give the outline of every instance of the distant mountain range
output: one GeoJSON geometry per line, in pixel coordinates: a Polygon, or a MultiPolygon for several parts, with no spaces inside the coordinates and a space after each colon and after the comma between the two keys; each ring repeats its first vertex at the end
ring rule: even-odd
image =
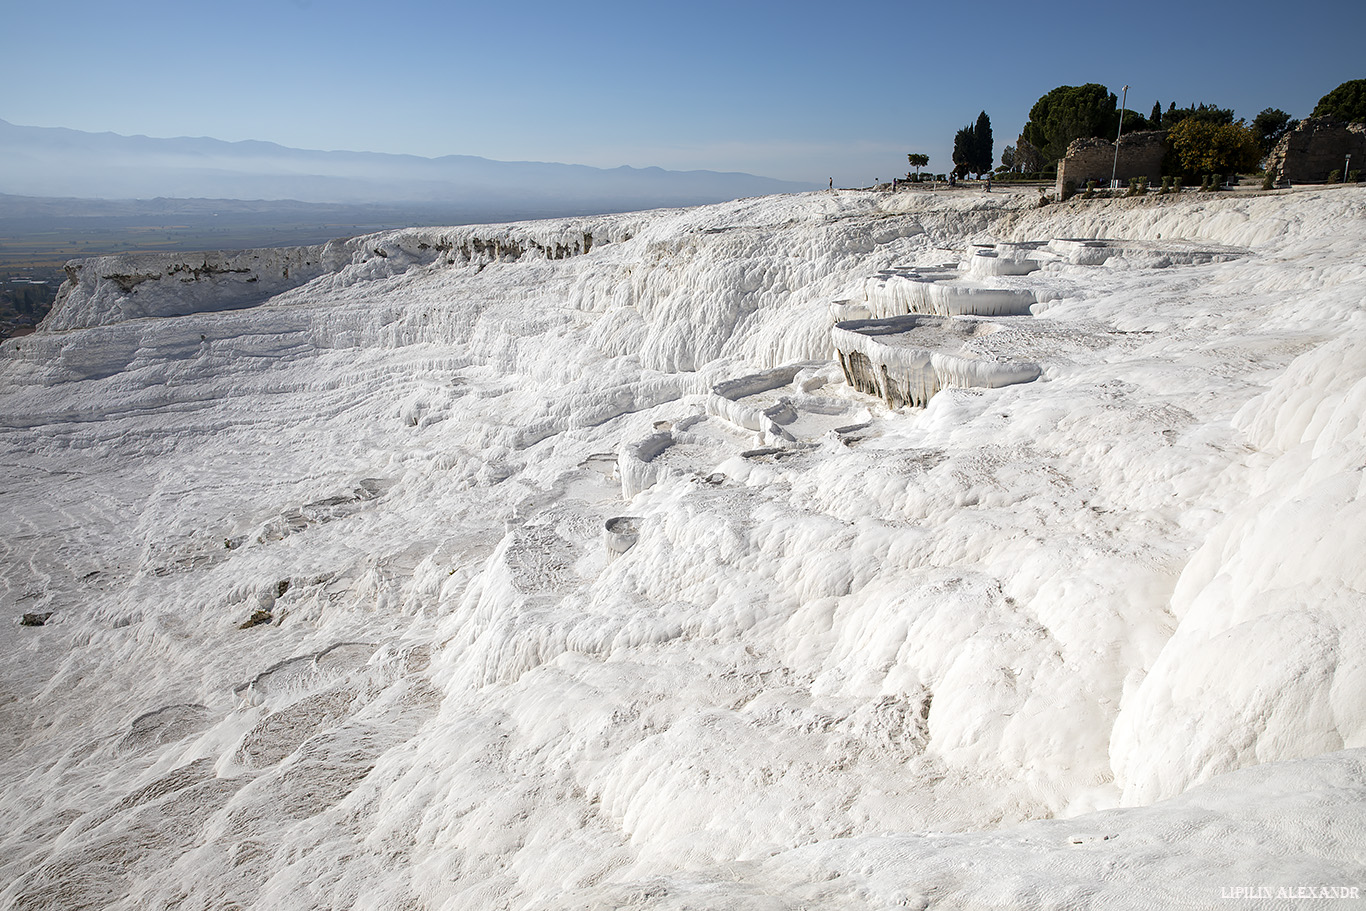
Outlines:
{"type": "Polygon", "coordinates": [[[516,216],[588,213],[711,203],[742,197],[809,190],[814,186],[739,173],[622,167],[611,169],[543,162],[505,162],[460,155],[435,158],[380,153],[300,150],[260,141],[229,142],[208,138],[163,139],[56,128],[19,126],[0,120],[0,193],[23,196],[140,199],[164,197],[300,201],[314,203],[457,204],[472,211],[516,216]]]}

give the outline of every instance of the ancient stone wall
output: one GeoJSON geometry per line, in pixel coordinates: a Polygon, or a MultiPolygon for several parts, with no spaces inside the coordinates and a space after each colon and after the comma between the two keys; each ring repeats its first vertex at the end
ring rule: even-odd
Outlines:
{"type": "Polygon", "coordinates": [[[1327,117],[1307,118],[1281,139],[1268,157],[1265,167],[1275,170],[1281,178],[1296,182],[1320,182],[1326,180],[1330,172],[1343,169],[1347,155],[1351,154],[1351,169],[1366,169],[1366,123],[1346,124],[1327,117]]]}
{"type": "Polygon", "coordinates": [[[1162,175],[1162,163],[1167,151],[1165,131],[1141,131],[1122,136],[1119,142],[1119,152],[1116,167],[1115,144],[1105,139],[1095,138],[1075,140],[1069,145],[1065,159],[1059,162],[1056,189],[1061,193],[1066,181],[1072,180],[1076,189],[1082,189],[1088,181],[1095,180],[1101,186],[1107,186],[1113,174],[1122,184],[1134,177],[1147,177],[1151,183],[1159,183],[1162,175]]]}

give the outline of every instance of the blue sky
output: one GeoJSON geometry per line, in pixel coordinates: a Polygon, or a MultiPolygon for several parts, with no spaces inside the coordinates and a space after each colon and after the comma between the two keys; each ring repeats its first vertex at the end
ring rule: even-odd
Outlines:
{"type": "Polygon", "coordinates": [[[1099,82],[1116,92],[1129,83],[1129,107],[1146,114],[1155,102],[1214,102],[1250,119],[1267,106],[1306,116],[1321,95],[1347,79],[1366,78],[1366,4],[1358,0],[1223,4],[976,3],[971,6],[857,0],[835,3],[698,0],[687,4],[525,0],[515,3],[414,0],[238,0],[218,2],[2,0],[6,38],[0,60],[0,118],[17,124],[133,134],[267,140],[294,147],[550,161],[595,165],[727,170],[849,186],[906,172],[906,152],[929,153],[932,170],[947,170],[954,132],[987,110],[999,150],[1018,135],[1036,98],[1057,85],[1099,82]]]}

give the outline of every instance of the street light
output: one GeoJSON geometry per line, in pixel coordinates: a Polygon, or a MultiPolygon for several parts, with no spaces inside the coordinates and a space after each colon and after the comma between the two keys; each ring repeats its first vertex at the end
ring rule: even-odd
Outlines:
{"type": "Polygon", "coordinates": [[[1123,88],[1123,97],[1119,114],[1119,123],[1115,145],[1114,163],[1112,169],[1112,179],[1110,185],[1112,189],[1116,187],[1117,161],[1119,148],[1119,142],[1122,135],[1122,125],[1124,109],[1127,103],[1127,90],[1129,86],[1125,85],[1123,88]]]}
{"type": "Polygon", "coordinates": [[[1349,181],[1351,153],[1347,153],[1343,173],[1343,182],[1345,183],[1349,181]]]}

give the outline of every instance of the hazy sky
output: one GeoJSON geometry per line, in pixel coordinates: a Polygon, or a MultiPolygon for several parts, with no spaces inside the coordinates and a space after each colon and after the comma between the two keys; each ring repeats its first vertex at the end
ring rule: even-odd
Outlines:
{"type": "Polygon", "coordinates": [[[153,0],[1,0],[6,39],[0,59],[0,118],[17,124],[133,134],[267,140],[295,147],[568,162],[593,165],[748,171],[767,176],[851,185],[904,173],[909,150],[930,154],[932,170],[948,170],[953,134],[986,110],[993,123],[997,153],[1017,136],[1038,96],[1058,85],[1100,82],[1116,92],[1129,83],[1129,107],[1146,114],[1155,102],[1214,102],[1250,119],[1268,105],[1304,117],[1321,95],[1347,79],[1366,78],[1366,2],[1315,0],[1295,3],[1023,3],[923,4],[877,0],[654,3],[581,0],[499,2],[452,0],[255,0],[168,2],[153,0]]]}

